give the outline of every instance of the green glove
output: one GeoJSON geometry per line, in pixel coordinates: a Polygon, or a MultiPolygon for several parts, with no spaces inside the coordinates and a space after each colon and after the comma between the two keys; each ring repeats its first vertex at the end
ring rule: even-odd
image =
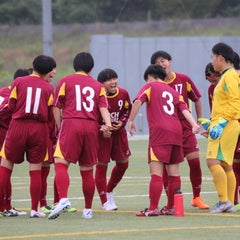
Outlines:
{"type": "Polygon", "coordinates": [[[221,137],[224,127],[227,125],[228,121],[221,117],[220,116],[218,124],[212,127],[210,131],[209,132],[210,135],[212,139],[216,139],[221,137]]]}
{"type": "Polygon", "coordinates": [[[202,127],[206,130],[207,130],[208,132],[209,128],[211,121],[209,119],[205,118],[200,118],[199,117],[198,122],[200,122],[202,127]]]}

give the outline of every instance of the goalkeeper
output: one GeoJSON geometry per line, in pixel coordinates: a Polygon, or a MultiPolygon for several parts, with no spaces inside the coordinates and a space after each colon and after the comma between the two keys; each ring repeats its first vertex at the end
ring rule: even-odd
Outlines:
{"type": "Polygon", "coordinates": [[[233,56],[233,51],[231,47],[224,43],[217,43],[212,49],[212,63],[215,70],[221,72],[221,78],[214,91],[212,110],[211,118],[211,122],[206,120],[200,119],[202,123],[203,128],[209,131],[207,153],[207,164],[212,176],[215,187],[218,194],[219,200],[214,209],[211,210],[211,213],[233,212],[237,210],[233,207],[234,201],[234,196],[236,181],[234,173],[232,168],[234,153],[240,130],[238,121],[240,110],[240,80],[238,75],[232,66],[233,56]]]}

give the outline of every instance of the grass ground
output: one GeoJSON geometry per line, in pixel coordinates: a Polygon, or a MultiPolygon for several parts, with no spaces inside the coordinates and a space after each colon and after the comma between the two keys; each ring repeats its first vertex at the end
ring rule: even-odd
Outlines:
{"type": "MultiPolygon", "coordinates": [[[[240,232],[240,213],[236,213],[232,214],[228,213],[215,215],[209,214],[209,210],[199,210],[191,206],[191,187],[188,176],[189,167],[185,161],[181,166],[182,184],[182,190],[184,194],[185,216],[183,217],[165,216],[140,218],[135,216],[136,212],[143,209],[148,206],[148,193],[149,173],[146,158],[147,140],[130,140],[132,155],[129,168],[124,178],[115,191],[115,199],[119,209],[118,211],[110,212],[104,212],[101,208],[99,199],[96,193],[93,205],[94,215],[93,219],[82,219],[81,214],[84,204],[81,189],[81,181],[79,174],[78,167],[74,165],[70,165],[71,183],[69,194],[71,204],[79,210],[75,213],[63,213],[58,219],[49,221],[47,218],[39,219],[29,219],[30,204],[28,167],[26,162],[21,165],[15,166],[12,179],[13,185],[13,206],[27,211],[29,215],[11,218],[3,217],[0,218],[0,240],[27,239],[60,239],[58,240],[66,239],[70,240],[77,239],[99,240],[112,239],[117,240],[126,239],[137,240],[154,239],[171,240],[175,239],[180,240],[197,239],[211,240],[216,239],[220,240],[231,239],[238,239],[240,232]]],[[[203,173],[202,196],[211,207],[217,202],[217,195],[205,162],[206,143],[206,139],[199,139],[202,169],[203,173]]],[[[49,178],[48,199],[49,204],[52,204],[53,189],[52,185],[53,181],[53,167],[49,178]]],[[[166,197],[163,193],[159,207],[163,207],[166,203],[166,197]]],[[[113,166],[111,162],[109,169],[113,166]]]]}

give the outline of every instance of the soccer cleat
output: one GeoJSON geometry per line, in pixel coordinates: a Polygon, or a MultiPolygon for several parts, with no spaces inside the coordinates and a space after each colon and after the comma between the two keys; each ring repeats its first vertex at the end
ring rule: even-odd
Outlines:
{"type": "Polygon", "coordinates": [[[108,211],[117,210],[116,205],[112,205],[111,202],[108,201],[104,203],[102,207],[103,207],[104,210],[108,211]]]}
{"type": "Polygon", "coordinates": [[[136,213],[136,216],[141,217],[146,217],[159,216],[159,210],[157,209],[151,210],[147,208],[145,208],[145,209],[136,213]]]}
{"type": "Polygon", "coordinates": [[[8,210],[11,211],[12,213],[16,213],[19,215],[17,216],[27,215],[27,212],[19,210],[15,208],[10,209],[12,210],[8,210]]]}
{"type": "MultiPolygon", "coordinates": [[[[73,207],[71,207],[62,211],[64,212],[62,213],[72,213],[77,212],[77,209],[73,207]]],[[[58,203],[56,203],[52,205],[52,210],[56,208],[54,207],[56,207],[58,203]]]]}
{"type": "Polygon", "coordinates": [[[7,217],[15,217],[19,215],[15,212],[10,211],[12,210],[7,210],[3,212],[2,215],[2,216],[7,217]]]}
{"type": "Polygon", "coordinates": [[[240,211],[240,203],[239,203],[235,205],[235,207],[236,211],[240,211]]]}
{"type": "Polygon", "coordinates": [[[163,207],[159,212],[159,215],[174,215],[174,210],[172,207],[171,209],[166,207],[167,206],[163,207]]]}
{"type": "Polygon", "coordinates": [[[77,209],[72,207],[69,208],[64,210],[63,212],[66,213],[73,213],[77,211],[77,209]]]}
{"type": "Polygon", "coordinates": [[[85,208],[83,209],[82,218],[88,219],[91,219],[93,216],[92,209],[88,209],[85,208]]]}
{"type": "Polygon", "coordinates": [[[195,197],[192,201],[191,205],[194,207],[198,207],[200,209],[209,209],[209,205],[207,205],[201,197],[195,197]]]}
{"type": "Polygon", "coordinates": [[[48,219],[52,220],[50,219],[55,219],[59,217],[61,212],[71,207],[71,204],[67,198],[62,198],[52,211],[52,212],[49,214],[48,219]]]}
{"type": "Polygon", "coordinates": [[[51,212],[53,209],[49,206],[47,205],[40,208],[41,213],[42,212],[46,214],[52,213],[51,212]]]}
{"type": "Polygon", "coordinates": [[[31,210],[30,214],[30,218],[44,218],[46,216],[45,213],[39,211],[31,210]]]}
{"type": "Polygon", "coordinates": [[[108,201],[111,206],[112,206],[112,210],[117,210],[118,208],[114,200],[114,194],[111,192],[107,192],[107,203],[108,201]]]}
{"type": "Polygon", "coordinates": [[[228,202],[219,202],[216,204],[214,209],[209,212],[214,214],[217,213],[221,213],[228,212],[228,213],[232,212],[236,212],[236,208],[232,205],[230,201],[226,201],[228,202]]]}

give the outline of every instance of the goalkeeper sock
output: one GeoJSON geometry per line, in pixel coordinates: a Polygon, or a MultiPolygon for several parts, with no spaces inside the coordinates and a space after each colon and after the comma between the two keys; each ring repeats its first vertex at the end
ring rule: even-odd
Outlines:
{"type": "Polygon", "coordinates": [[[212,175],[214,184],[217,192],[218,193],[219,201],[221,202],[225,202],[228,200],[227,183],[227,177],[225,172],[221,166],[222,165],[217,164],[215,165],[214,165],[209,168],[212,175]]]}

